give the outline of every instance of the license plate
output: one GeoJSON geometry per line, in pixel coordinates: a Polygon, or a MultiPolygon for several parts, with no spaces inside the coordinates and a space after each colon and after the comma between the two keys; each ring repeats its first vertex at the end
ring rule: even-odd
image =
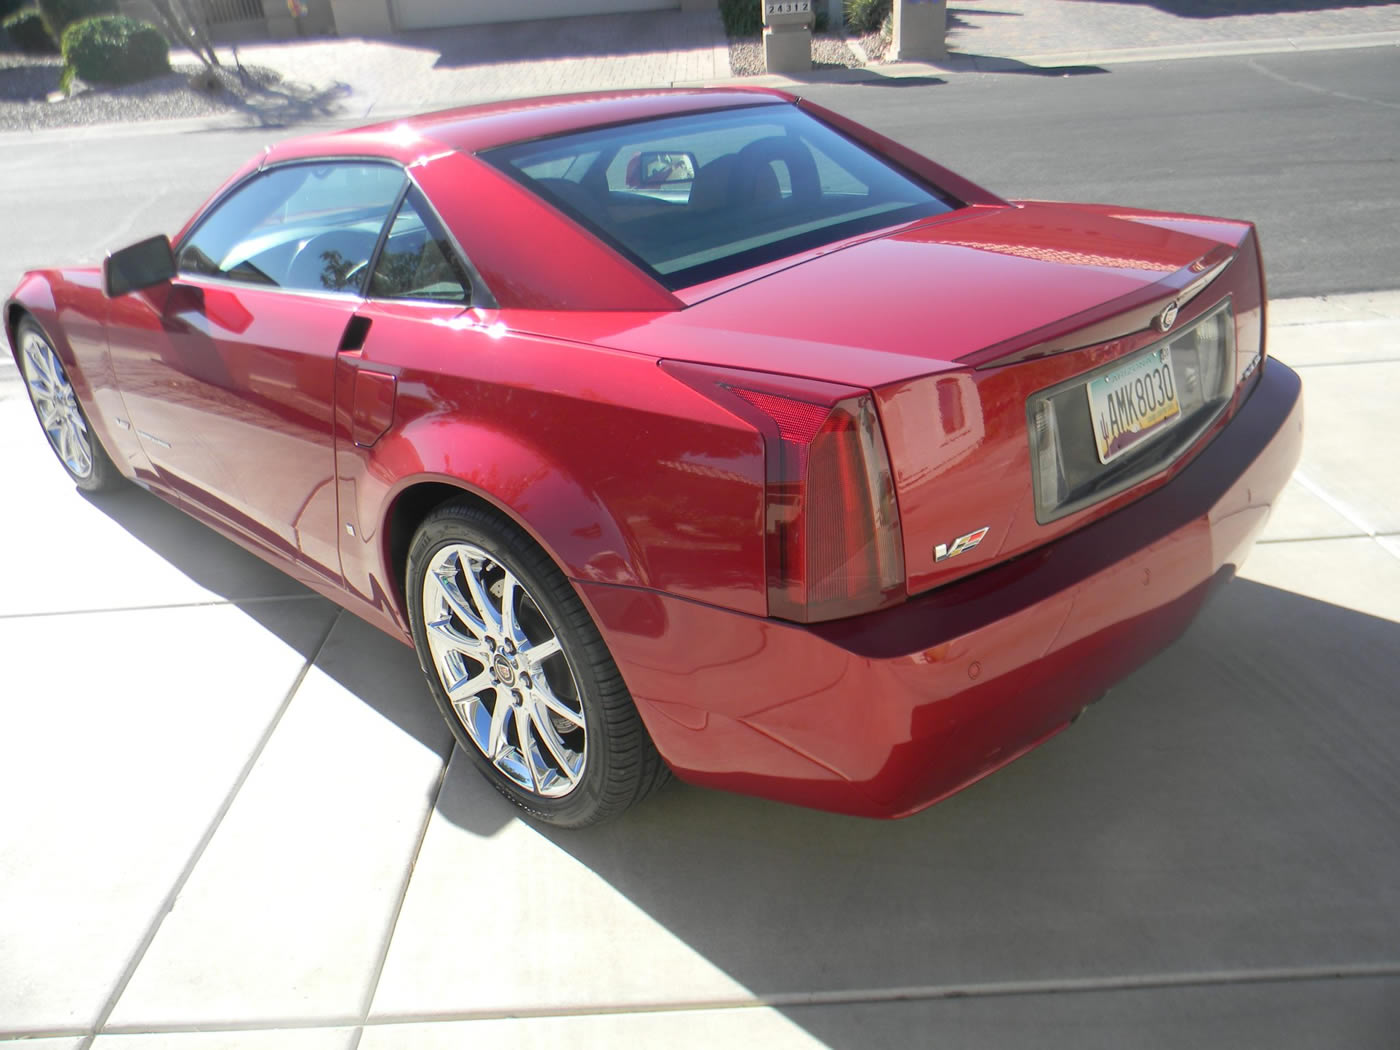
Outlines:
{"type": "Polygon", "coordinates": [[[1107,464],[1141,443],[1153,439],[1174,425],[1181,417],[1168,346],[1139,357],[1089,382],[1086,387],[1098,456],[1101,463],[1107,464]]]}

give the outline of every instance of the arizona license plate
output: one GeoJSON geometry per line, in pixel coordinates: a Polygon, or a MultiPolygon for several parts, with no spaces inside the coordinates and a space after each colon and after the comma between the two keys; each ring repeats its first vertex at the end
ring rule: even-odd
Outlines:
{"type": "Polygon", "coordinates": [[[1171,364],[1169,347],[1164,347],[1139,357],[1089,382],[1086,387],[1098,456],[1102,464],[1107,464],[1139,444],[1156,437],[1177,422],[1181,415],[1171,364]]]}

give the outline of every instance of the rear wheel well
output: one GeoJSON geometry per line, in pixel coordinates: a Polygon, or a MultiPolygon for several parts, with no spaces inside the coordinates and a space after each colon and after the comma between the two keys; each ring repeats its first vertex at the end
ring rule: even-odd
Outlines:
{"type": "Polygon", "coordinates": [[[387,563],[395,598],[406,615],[408,604],[406,590],[407,559],[410,547],[421,523],[438,507],[450,501],[459,501],[480,506],[499,513],[493,504],[468,490],[443,482],[423,482],[409,487],[398,495],[390,509],[386,523],[387,563]]]}

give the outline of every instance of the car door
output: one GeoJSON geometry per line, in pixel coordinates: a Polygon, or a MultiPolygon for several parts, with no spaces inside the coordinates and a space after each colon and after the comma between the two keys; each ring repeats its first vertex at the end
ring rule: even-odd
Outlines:
{"type": "Polygon", "coordinates": [[[487,371],[481,354],[500,332],[491,325],[497,303],[417,186],[412,184],[398,207],[378,255],[362,302],[336,360],[337,428],[336,459],[342,529],[338,535],[346,590],[381,609],[390,621],[393,615],[385,600],[389,582],[375,577],[382,543],[378,518],[400,471],[375,468],[376,457],[397,458],[404,450],[386,452],[382,440],[392,427],[407,425],[418,413],[437,410],[432,384],[441,367],[449,370],[470,361],[470,369],[487,371]]]}
{"type": "Polygon", "coordinates": [[[333,428],[336,354],[361,298],[359,294],[380,233],[406,179],[398,166],[368,161],[320,161],[280,166],[254,174],[213,207],[176,249],[178,275],[171,283],[139,294],[138,313],[109,334],[112,361],[134,426],[160,483],[222,522],[326,579],[339,580],[333,428]]]}

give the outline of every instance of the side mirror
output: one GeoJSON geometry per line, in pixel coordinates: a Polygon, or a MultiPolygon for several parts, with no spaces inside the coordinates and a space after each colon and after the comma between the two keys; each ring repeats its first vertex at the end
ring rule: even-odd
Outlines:
{"type": "Polygon", "coordinates": [[[162,234],[109,254],[104,263],[104,289],[107,296],[113,298],[127,293],[167,282],[174,277],[176,270],[172,248],[168,237],[162,234]]]}
{"type": "Polygon", "coordinates": [[[629,160],[625,177],[626,186],[631,189],[658,189],[679,183],[688,183],[694,180],[697,167],[695,155],[689,152],[675,151],[645,151],[633,155],[629,160]]]}

